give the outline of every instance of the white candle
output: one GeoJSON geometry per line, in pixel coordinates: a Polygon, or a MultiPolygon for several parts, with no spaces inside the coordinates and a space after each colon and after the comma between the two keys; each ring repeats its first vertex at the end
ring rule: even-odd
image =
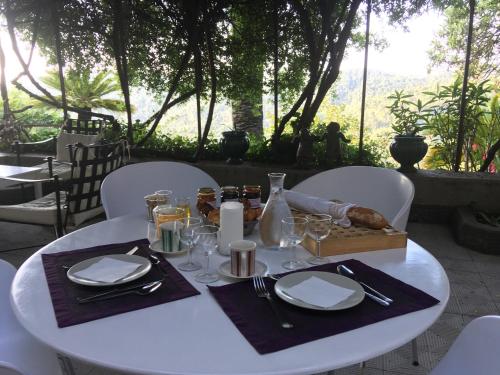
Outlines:
{"type": "Polygon", "coordinates": [[[229,245],[231,242],[243,239],[243,204],[236,202],[225,202],[221,204],[220,213],[220,239],[219,252],[224,255],[230,255],[230,249],[229,245]]]}

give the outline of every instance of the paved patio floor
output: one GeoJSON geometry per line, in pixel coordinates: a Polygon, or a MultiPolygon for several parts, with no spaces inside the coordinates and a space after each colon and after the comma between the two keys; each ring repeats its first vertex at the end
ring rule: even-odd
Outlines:
{"type": "MultiPolygon", "coordinates": [[[[485,255],[460,246],[455,243],[449,228],[445,226],[417,223],[409,223],[408,228],[410,238],[427,249],[439,260],[446,270],[451,284],[451,294],[449,303],[444,313],[434,325],[417,339],[419,350],[420,366],[412,366],[411,361],[411,345],[409,344],[384,355],[368,361],[363,373],[357,365],[335,371],[336,375],[364,374],[369,375],[400,375],[427,374],[447,351],[450,345],[464,326],[475,317],[493,314],[500,315],[500,256],[485,255]]],[[[45,244],[53,240],[54,236],[50,229],[18,224],[0,223],[0,258],[8,261],[18,267],[32,254],[45,244]]],[[[93,367],[75,361],[74,366],[78,375],[117,375],[120,373],[93,367]]]]}

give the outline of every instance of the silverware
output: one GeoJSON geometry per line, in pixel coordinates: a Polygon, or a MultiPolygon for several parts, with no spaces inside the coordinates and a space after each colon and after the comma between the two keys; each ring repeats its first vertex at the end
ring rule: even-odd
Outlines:
{"type": "Polygon", "coordinates": [[[115,294],[120,294],[125,292],[129,292],[142,289],[143,288],[149,288],[153,287],[159,283],[160,286],[163,281],[163,279],[160,280],[150,281],[139,284],[132,285],[127,287],[117,288],[104,292],[96,294],[86,297],[77,297],[77,301],[80,303],[90,302],[100,298],[115,294]]]}
{"type": "Polygon", "coordinates": [[[269,302],[273,311],[280,323],[281,327],[287,329],[292,328],[295,326],[287,320],[267,289],[267,288],[263,279],[261,275],[253,277],[253,282],[254,288],[258,297],[262,298],[266,298],[269,302]]]}
{"type": "Polygon", "coordinates": [[[376,301],[381,300],[385,302],[384,306],[387,306],[394,301],[393,300],[379,292],[362,281],[358,280],[354,272],[345,265],[342,264],[337,266],[337,272],[342,275],[350,278],[355,280],[366,289],[365,292],[368,296],[376,301]],[[367,289],[369,293],[366,292],[367,289]]]}
{"type": "Polygon", "coordinates": [[[78,300],[79,303],[86,303],[106,300],[122,296],[131,294],[135,294],[143,296],[148,295],[156,291],[162,285],[162,281],[156,281],[137,289],[138,288],[119,292],[116,293],[94,298],[89,300],[78,300]]]}
{"type": "Polygon", "coordinates": [[[129,255],[133,255],[139,248],[140,247],[136,246],[134,247],[129,251],[125,254],[129,255]]]}

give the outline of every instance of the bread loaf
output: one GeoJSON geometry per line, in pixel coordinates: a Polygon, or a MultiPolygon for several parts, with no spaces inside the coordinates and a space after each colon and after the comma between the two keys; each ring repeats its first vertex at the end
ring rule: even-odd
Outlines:
{"type": "Polygon", "coordinates": [[[389,225],[389,224],[383,215],[374,210],[369,208],[359,207],[352,207],[347,211],[347,216],[353,224],[370,228],[375,229],[381,229],[389,225]]]}

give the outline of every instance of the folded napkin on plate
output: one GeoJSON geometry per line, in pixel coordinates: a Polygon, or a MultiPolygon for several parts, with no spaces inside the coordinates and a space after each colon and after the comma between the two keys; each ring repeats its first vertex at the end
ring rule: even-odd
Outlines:
{"type": "Polygon", "coordinates": [[[352,295],[355,291],[353,290],[337,286],[314,276],[313,276],[289,288],[283,288],[286,294],[310,304],[326,308],[333,306],[343,301],[352,295]]]}
{"type": "Polygon", "coordinates": [[[351,226],[351,222],[347,216],[347,211],[351,208],[357,205],[350,203],[339,203],[333,202],[320,198],[289,190],[285,190],[284,193],[287,203],[294,208],[308,213],[327,214],[331,215],[338,225],[345,227],[351,226]]]}
{"type": "Polygon", "coordinates": [[[107,283],[114,282],[127,276],[139,268],[141,265],[137,263],[119,260],[109,257],[103,257],[103,258],[80,271],[74,273],[75,276],[96,281],[105,282],[107,283]]]}

